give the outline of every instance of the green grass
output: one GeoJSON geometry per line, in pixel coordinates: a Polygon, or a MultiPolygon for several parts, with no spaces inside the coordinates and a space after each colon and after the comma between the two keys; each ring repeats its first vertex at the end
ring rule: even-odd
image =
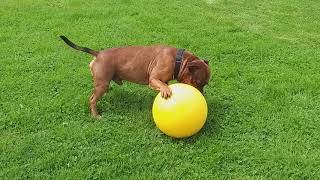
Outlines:
{"type": "Polygon", "coordinates": [[[1,0],[0,5],[0,179],[81,179],[85,178],[94,179],[214,179],[320,179],[320,173],[320,89],[320,1],[276,0],[267,1],[241,0],[236,1],[222,0],[176,1],[162,0],[115,0],[105,1],[55,0],[51,1],[33,0],[1,0]],[[71,50],[58,37],[62,33],[77,43],[96,49],[127,45],[166,44],[187,49],[202,58],[209,59],[213,75],[205,94],[209,108],[207,123],[200,133],[188,139],[176,140],[163,135],[155,126],[152,119],[151,108],[156,93],[147,87],[126,83],[122,86],[113,85],[113,90],[99,102],[99,109],[104,113],[101,122],[94,122],[90,116],[87,104],[92,88],[92,80],[88,65],[91,59],[88,55],[71,50]]]}

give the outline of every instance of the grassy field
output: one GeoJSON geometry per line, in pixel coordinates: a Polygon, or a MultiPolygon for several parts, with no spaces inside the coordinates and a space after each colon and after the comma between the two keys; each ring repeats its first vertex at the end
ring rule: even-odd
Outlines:
{"type": "Polygon", "coordinates": [[[226,179],[320,179],[320,173],[320,1],[280,0],[263,1],[247,0],[232,1],[228,0],[179,0],[175,1],[163,0],[95,0],[91,1],[75,0],[54,0],[50,1],[38,0],[1,0],[0,5],[0,179],[84,179],[226,179]],[[113,89],[100,102],[98,106],[104,116],[100,122],[94,122],[89,113],[87,102],[92,90],[92,80],[88,65],[91,59],[88,55],[70,49],[57,37],[62,34],[81,45],[97,49],[127,45],[139,45],[166,44],[187,49],[202,58],[208,59],[213,73],[210,85],[205,88],[205,95],[209,108],[207,123],[200,133],[191,138],[178,140],[163,135],[156,127],[152,119],[151,108],[156,93],[145,86],[125,83],[122,87],[112,83],[113,89]]]}

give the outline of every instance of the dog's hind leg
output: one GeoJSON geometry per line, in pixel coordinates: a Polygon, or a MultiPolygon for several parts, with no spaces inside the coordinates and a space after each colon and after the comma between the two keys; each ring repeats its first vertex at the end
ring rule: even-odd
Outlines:
{"type": "Polygon", "coordinates": [[[90,68],[93,76],[94,84],[94,89],[92,94],[89,100],[90,107],[91,113],[94,118],[101,118],[97,110],[97,103],[107,90],[108,90],[110,82],[113,76],[113,71],[106,71],[102,69],[103,67],[100,63],[102,62],[100,61],[94,61],[90,63],[90,68]]]}

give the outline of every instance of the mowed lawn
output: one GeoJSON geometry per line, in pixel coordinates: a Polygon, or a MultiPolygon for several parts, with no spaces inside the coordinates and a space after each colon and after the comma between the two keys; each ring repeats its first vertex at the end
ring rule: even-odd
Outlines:
{"type": "Polygon", "coordinates": [[[50,1],[38,0],[1,0],[0,5],[0,179],[168,179],[320,179],[320,10],[320,1],[280,0],[263,1],[259,0],[176,0],[95,0],[91,1],[77,0],[54,0],[50,1]],[[103,115],[102,121],[96,122],[90,117],[88,102],[92,89],[92,80],[88,65],[92,58],[87,54],[75,51],[65,45],[58,37],[63,34],[78,44],[98,50],[104,48],[131,45],[165,44],[187,49],[202,58],[209,60],[213,76],[205,90],[205,96],[209,107],[208,118],[204,128],[196,135],[190,138],[177,140],[162,134],[154,124],[151,111],[153,100],[157,93],[147,87],[126,82],[122,87],[112,83],[112,90],[97,104],[103,115]]]}

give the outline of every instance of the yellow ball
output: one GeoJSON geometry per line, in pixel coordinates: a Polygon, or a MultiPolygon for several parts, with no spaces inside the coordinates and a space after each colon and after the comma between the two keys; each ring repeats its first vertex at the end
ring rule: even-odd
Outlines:
{"type": "Polygon", "coordinates": [[[154,101],[152,110],[153,116],[155,122],[157,127],[164,133],[169,136],[177,138],[189,137],[195,134],[202,128],[205,123],[207,116],[207,104],[205,99],[201,93],[197,89],[190,85],[180,83],[176,83],[169,86],[172,91],[172,96],[167,99],[162,98],[160,92],[156,97],[154,101]]]}

